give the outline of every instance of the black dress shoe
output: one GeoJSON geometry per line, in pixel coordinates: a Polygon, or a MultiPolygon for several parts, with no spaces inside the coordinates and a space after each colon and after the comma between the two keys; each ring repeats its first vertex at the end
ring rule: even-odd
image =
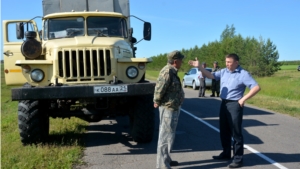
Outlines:
{"type": "Polygon", "coordinates": [[[178,161],[171,161],[170,164],[170,166],[178,166],[179,165],[178,161]]]}
{"type": "Polygon", "coordinates": [[[210,95],[210,97],[215,97],[215,95],[210,95]]]}
{"type": "Polygon", "coordinates": [[[232,158],[230,156],[226,156],[221,153],[219,156],[213,156],[212,158],[216,160],[229,160],[232,158]]]}
{"type": "Polygon", "coordinates": [[[243,162],[239,162],[239,163],[232,162],[232,163],[228,165],[228,168],[239,168],[243,166],[243,162]]]}

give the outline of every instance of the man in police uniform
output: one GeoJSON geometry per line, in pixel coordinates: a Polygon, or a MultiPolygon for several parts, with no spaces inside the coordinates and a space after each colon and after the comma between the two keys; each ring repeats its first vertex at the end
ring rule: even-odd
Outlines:
{"type": "Polygon", "coordinates": [[[239,65],[239,56],[235,54],[228,54],[225,58],[226,64],[226,68],[220,70],[212,74],[208,71],[201,67],[197,61],[189,61],[189,65],[197,66],[207,78],[215,79],[221,81],[221,92],[220,96],[222,100],[220,108],[219,117],[220,138],[223,150],[218,156],[213,156],[213,159],[218,160],[231,160],[231,138],[233,138],[233,159],[232,163],[227,167],[232,168],[237,168],[242,167],[243,163],[244,146],[244,141],[242,133],[242,127],[241,127],[243,116],[243,109],[245,101],[249,99],[255,95],[260,91],[260,87],[250,74],[239,65]],[[244,96],[244,92],[246,87],[250,88],[250,91],[244,96]]]}
{"type": "Polygon", "coordinates": [[[160,116],[159,134],[157,150],[157,159],[156,168],[172,168],[170,167],[178,165],[178,161],[172,161],[170,154],[175,137],[175,134],[179,116],[180,112],[180,107],[183,102],[184,98],[184,92],[181,85],[181,82],[177,74],[178,70],[181,66],[183,61],[181,60],[185,57],[179,51],[175,50],[167,55],[168,61],[167,65],[161,70],[158,78],[156,84],[154,94],[154,106],[155,108],[159,107],[160,116]]]}
{"type": "MultiPolygon", "coordinates": [[[[218,80],[212,79],[212,85],[211,89],[212,91],[212,95],[209,96],[211,97],[215,97],[215,92],[217,95],[217,97],[219,97],[220,89],[220,80],[216,81],[218,80]]],[[[214,61],[213,66],[212,73],[214,73],[220,70],[219,65],[218,67],[218,62],[216,61],[214,61]]]]}

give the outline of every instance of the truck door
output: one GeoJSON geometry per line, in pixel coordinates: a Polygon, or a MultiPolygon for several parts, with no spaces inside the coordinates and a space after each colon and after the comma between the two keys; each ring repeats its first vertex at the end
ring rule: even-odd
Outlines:
{"type": "MultiPolygon", "coordinates": [[[[22,70],[20,66],[16,66],[15,63],[18,60],[25,60],[25,58],[22,54],[21,50],[21,46],[23,42],[25,39],[17,39],[16,27],[16,23],[24,22],[28,22],[28,25],[24,25],[25,30],[23,31],[36,31],[37,35],[39,35],[36,23],[32,19],[29,23],[28,20],[4,20],[3,23],[3,49],[4,67],[5,81],[7,85],[20,85],[25,83],[26,81],[22,73],[22,70]]],[[[40,37],[37,37],[37,40],[40,41],[40,37]]]]}

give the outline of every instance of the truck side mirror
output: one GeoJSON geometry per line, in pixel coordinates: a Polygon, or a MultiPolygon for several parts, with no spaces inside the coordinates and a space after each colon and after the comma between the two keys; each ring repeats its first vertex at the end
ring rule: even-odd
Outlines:
{"type": "Polygon", "coordinates": [[[134,37],[131,38],[131,43],[136,43],[137,41],[138,40],[134,37]]]}
{"type": "Polygon", "coordinates": [[[16,23],[16,31],[17,39],[23,39],[24,37],[24,26],[23,22],[20,22],[16,23]]]}
{"type": "Polygon", "coordinates": [[[147,22],[144,22],[144,28],[143,32],[144,38],[145,40],[150,41],[151,39],[151,23],[147,22]]]}

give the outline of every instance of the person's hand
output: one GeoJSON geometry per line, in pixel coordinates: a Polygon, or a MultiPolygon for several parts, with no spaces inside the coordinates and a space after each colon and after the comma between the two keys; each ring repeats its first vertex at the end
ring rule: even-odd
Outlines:
{"type": "Polygon", "coordinates": [[[243,99],[239,99],[241,100],[238,100],[239,105],[241,106],[239,107],[244,107],[244,105],[245,101],[243,99]]]}
{"type": "Polygon", "coordinates": [[[198,67],[199,63],[198,59],[197,61],[189,60],[188,63],[190,66],[198,67]]]}
{"type": "Polygon", "coordinates": [[[157,108],[158,106],[158,104],[156,103],[154,103],[154,108],[157,108]]]}

